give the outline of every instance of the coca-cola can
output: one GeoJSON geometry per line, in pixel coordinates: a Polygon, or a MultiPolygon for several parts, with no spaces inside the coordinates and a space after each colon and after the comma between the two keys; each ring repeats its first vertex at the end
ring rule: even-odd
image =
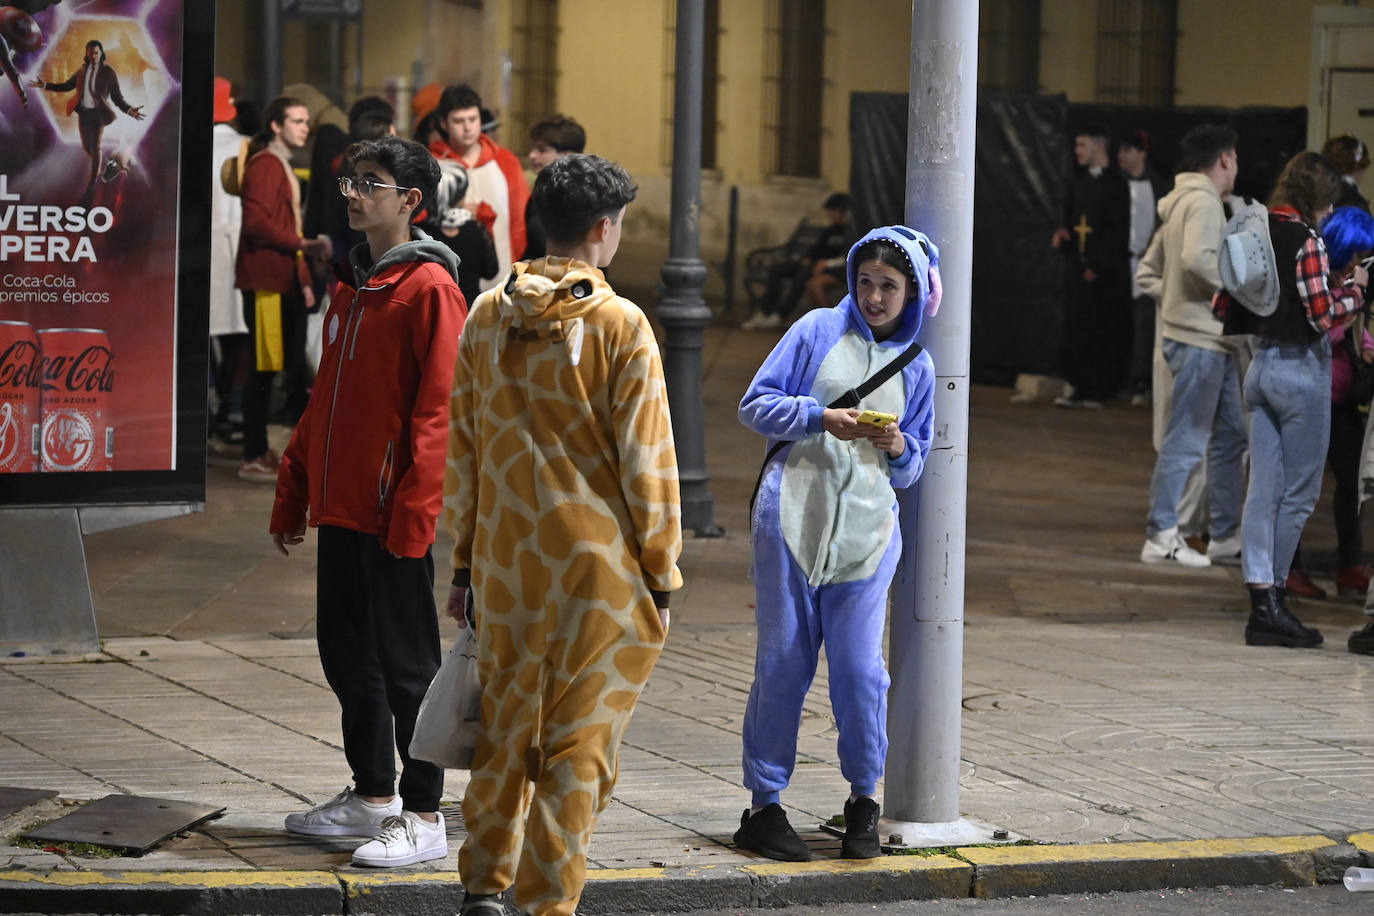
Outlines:
{"type": "Polygon", "coordinates": [[[41,469],[46,472],[73,471],[107,471],[113,469],[115,423],[110,408],[114,384],[112,352],[106,332],[96,329],[49,328],[37,330],[40,351],[41,397],[41,469]]]}
{"type": "Polygon", "coordinates": [[[36,336],[28,322],[0,320],[0,473],[23,473],[39,471],[38,430],[40,411],[39,347],[36,336]]]}

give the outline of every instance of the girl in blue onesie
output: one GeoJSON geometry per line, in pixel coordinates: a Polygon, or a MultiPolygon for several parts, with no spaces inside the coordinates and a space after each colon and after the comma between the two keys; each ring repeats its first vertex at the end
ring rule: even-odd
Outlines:
{"type": "Polygon", "coordinates": [[[851,785],[842,855],[848,859],[879,856],[877,785],[885,766],[888,675],[882,652],[887,595],[901,549],[895,490],[913,484],[922,470],[932,441],[934,366],[924,350],[852,409],[826,407],[903,353],[916,340],[925,312],[933,314],[939,302],[938,249],[924,234],[897,225],[871,231],[850,250],[847,262],[849,295],[833,309],[814,309],[792,326],[758,371],[739,407],[740,421],[774,443],[787,443],[765,467],[753,516],[753,568],[758,636],[755,673],[743,729],[744,782],[754,795],[734,837],[736,845],[776,860],[809,860],[810,850],[790,826],[778,799],[793,771],[803,701],[814,677],[822,641],[826,648],[842,773],[851,785]],[[894,414],[898,421],[881,428],[856,421],[863,409],[894,414]]]}

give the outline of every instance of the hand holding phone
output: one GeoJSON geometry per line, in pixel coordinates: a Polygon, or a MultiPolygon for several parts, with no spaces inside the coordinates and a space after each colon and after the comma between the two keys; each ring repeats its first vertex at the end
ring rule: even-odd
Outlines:
{"type": "Polygon", "coordinates": [[[870,425],[881,429],[897,421],[898,417],[894,414],[869,410],[864,410],[855,418],[857,422],[870,425]]]}

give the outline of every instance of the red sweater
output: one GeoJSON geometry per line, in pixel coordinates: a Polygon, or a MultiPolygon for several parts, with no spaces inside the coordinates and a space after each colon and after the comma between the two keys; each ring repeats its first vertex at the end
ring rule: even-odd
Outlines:
{"type": "Polygon", "coordinates": [[[271,291],[283,293],[294,291],[310,284],[310,277],[303,259],[296,255],[304,242],[297,228],[298,224],[286,167],[282,160],[270,150],[263,150],[248,160],[241,183],[241,194],[243,214],[236,265],[235,285],[238,289],[271,291]]]}

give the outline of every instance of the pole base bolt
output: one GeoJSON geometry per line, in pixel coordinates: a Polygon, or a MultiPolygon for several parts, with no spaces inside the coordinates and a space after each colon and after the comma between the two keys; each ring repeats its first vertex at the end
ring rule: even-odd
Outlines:
{"type": "Polygon", "coordinates": [[[991,837],[995,840],[1006,840],[1009,836],[1008,830],[999,828],[994,830],[991,837]]]}
{"type": "Polygon", "coordinates": [[[904,839],[902,834],[894,833],[889,836],[888,841],[888,845],[893,846],[900,846],[904,845],[904,839]]]}

